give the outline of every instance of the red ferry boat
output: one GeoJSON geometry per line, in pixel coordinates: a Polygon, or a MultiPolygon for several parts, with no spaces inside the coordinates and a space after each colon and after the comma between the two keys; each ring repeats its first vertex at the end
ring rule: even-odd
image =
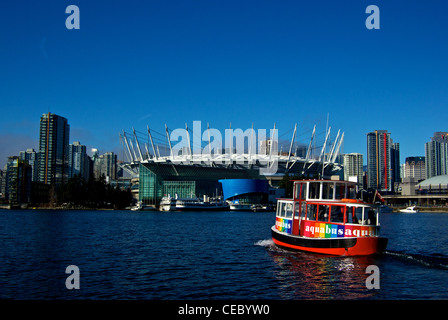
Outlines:
{"type": "Polygon", "coordinates": [[[273,241],[278,246],[286,249],[311,252],[323,254],[352,256],[373,254],[385,251],[389,239],[379,236],[380,228],[378,206],[357,200],[355,191],[356,183],[347,181],[331,180],[302,180],[294,182],[294,199],[278,199],[275,225],[271,228],[273,241]]]}

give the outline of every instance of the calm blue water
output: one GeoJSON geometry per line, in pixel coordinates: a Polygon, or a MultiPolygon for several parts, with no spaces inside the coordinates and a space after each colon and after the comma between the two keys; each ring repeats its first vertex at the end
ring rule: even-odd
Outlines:
{"type": "Polygon", "coordinates": [[[311,254],[286,252],[275,247],[270,239],[270,229],[275,219],[275,213],[229,212],[199,212],[177,213],[117,211],[46,211],[42,210],[16,211],[0,210],[0,298],[27,299],[249,299],[448,299],[448,214],[432,213],[405,214],[397,213],[382,214],[382,235],[389,237],[387,253],[378,256],[362,257],[330,257],[311,254]],[[380,290],[370,290],[365,287],[366,266],[376,264],[380,270],[380,290]],[[80,290],[68,290],[65,286],[67,265],[77,265],[80,270],[80,290]]]}

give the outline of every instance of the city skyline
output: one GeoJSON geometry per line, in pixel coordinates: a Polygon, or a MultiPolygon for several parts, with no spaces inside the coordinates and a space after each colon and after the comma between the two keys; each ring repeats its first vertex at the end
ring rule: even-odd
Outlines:
{"type": "Polygon", "coordinates": [[[443,1],[402,3],[398,1],[376,2],[381,11],[381,30],[368,30],[365,26],[367,1],[354,2],[346,5],[325,1],[312,2],[232,1],[210,3],[206,1],[186,2],[132,1],[103,4],[76,1],[81,13],[81,26],[79,30],[68,30],[65,25],[67,4],[18,3],[6,1],[0,4],[0,38],[5,44],[0,51],[0,108],[2,115],[0,122],[0,170],[5,165],[7,158],[29,148],[38,149],[39,117],[49,111],[70,120],[70,142],[79,141],[89,149],[98,148],[103,152],[112,151],[122,157],[118,133],[133,128],[144,132],[147,125],[163,133],[165,122],[174,130],[198,119],[222,131],[229,126],[246,129],[254,122],[255,127],[270,129],[274,123],[285,133],[298,123],[298,141],[308,141],[314,123],[319,133],[325,132],[328,115],[330,127],[346,132],[342,153],[362,153],[367,160],[366,133],[376,130],[387,130],[400,145],[400,163],[408,156],[425,156],[425,145],[436,131],[447,131],[444,115],[447,99],[447,68],[443,13],[447,5],[443,1]]]}

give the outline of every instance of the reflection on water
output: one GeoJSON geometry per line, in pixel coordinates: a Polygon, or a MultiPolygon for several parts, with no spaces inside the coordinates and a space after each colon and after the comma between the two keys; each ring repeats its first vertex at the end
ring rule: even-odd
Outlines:
{"type": "Polygon", "coordinates": [[[377,294],[377,290],[370,290],[366,288],[365,282],[369,274],[364,273],[369,265],[376,265],[378,256],[346,257],[342,257],[328,256],[302,252],[292,252],[281,249],[272,244],[267,247],[269,254],[278,267],[275,271],[275,276],[279,283],[281,283],[279,295],[284,299],[371,299],[377,294]]]}

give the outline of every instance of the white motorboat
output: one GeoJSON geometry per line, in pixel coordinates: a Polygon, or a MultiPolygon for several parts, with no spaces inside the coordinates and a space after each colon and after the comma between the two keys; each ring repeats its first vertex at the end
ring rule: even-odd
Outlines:
{"type": "Polygon", "coordinates": [[[168,196],[166,196],[162,197],[159,208],[160,211],[171,211],[176,210],[176,203],[178,199],[177,194],[173,198],[169,193],[168,196]]]}
{"type": "Polygon", "coordinates": [[[405,208],[407,209],[403,209],[399,210],[400,212],[405,213],[415,213],[419,212],[416,208],[415,210],[416,206],[412,206],[410,207],[405,208]]]}
{"type": "Polygon", "coordinates": [[[140,201],[135,206],[131,207],[130,211],[144,211],[155,210],[155,207],[149,206],[145,204],[140,201]]]}

